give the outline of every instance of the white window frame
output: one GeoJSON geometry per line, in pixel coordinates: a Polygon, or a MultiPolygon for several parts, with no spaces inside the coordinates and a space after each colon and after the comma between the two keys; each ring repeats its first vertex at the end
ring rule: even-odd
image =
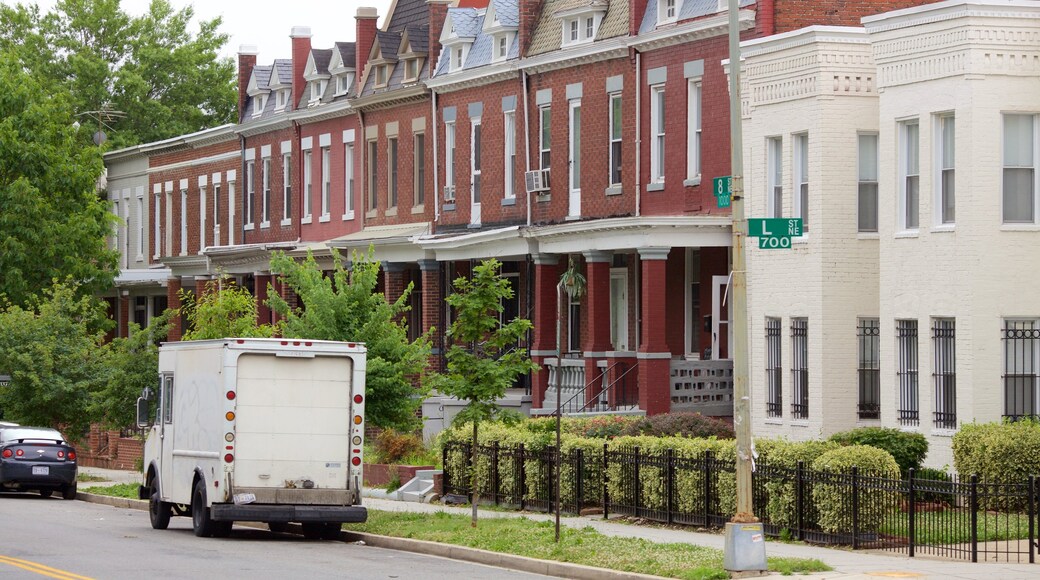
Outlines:
{"type": "Polygon", "coordinates": [[[413,133],[413,209],[424,205],[426,196],[426,168],[425,143],[426,140],[424,131],[417,131],[413,133]]]}
{"type": "Polygon", "coordinates": [[[188,191],[186,187],[180,187],[180,210],[179,214],[180,220],[180,255],[187,255],[188,251],[187,203],[188,199],[188,191]]]}
{"type": "Polygon", "coordinates": [[[503,175],[504,181],[503,198],[507,200],[516,198],[515,180],[516,154],[516,114],[515,109],[506,111],[503,114],[504,131],[503,148],[503,156],[504,168],[503,175]]]}
{"type": "MultiPolygon", "coordinates": [[[[220,196],[222,185],[219,181],[214,180],[213,185],[213,246],[220,246],[220,196]]],[[[219,174],[214,174],[215,176],[219,176],[219,174]]]]}
{"type": "Polygon", "coordinates": [[[270,188],[271,160],[269,156],[262,158],[262,174],[261,178],[262,184],[262,208],[261,206],[262,219],[260,225],[261,228],[268,228],[270,225],[270,219],[271,187],[270,188]]]}
{"type": "Polygon", "coordinates": [[[483,146],[482,121],[481,117],[472,117],[470,124],[470,158],[471,176],[470,183],[471,205],[471,223],[480,224],[480,210],[482,198],[482,152],[483,146]],[[478,142],[481,144],[478,149],[478,142]],[[478,132],[480,137],[478,140],[478,132]]]}
{"type": "Polygon", "coordinates": [[[650,183],[664,183],[665,179],[666,132],[665,113],[665,84],[650,85],[650,183]]]}
{"type": "Polygon", "coordinates": [[[398,137],[394,135],[387,138],[387,166],[388,194],[387,209],[396,208],[399,202],[399,170],[400,150],[398,137]]]}
{"type": "Polygon", "coordinates": [[[658,0],[658,25],[666,24],[676,22],[677,20],[679,8],[679,0],[658,0]]]}
{"type": "Polygon", "coordinates": [[[308,149],[303,151],[303,186],[302,190],[303,204],[303,216],[301,221],[302,225],[311,223],[313,219],[312,212],[312,197],[313,175],[312,160],[313,162],[312,150],[308,149]]]}
{"type": "Polygon", "coordinates": [[[366,141],[366,164],[367,162],[366,180],[368,188],[368,211],[376,211],[378,207],[378,139],[374,138],[366,141]]]}
{"type": "Polygon", "coordinates": [[[292,168],[291,153],[283,153],[282,159],[283,195],[283,210],[282,225],[290,225],[292,216],[291,212],[292,204],[292,186],[291,182],[292,168]]]}
{"type": "Polygon", "coordinates": [[[569,207],[567,217],[572,218],[580,216],[580,207],[582,178],[581,167],[582,145],[582,126],[581,122],[582,104],[581,99],[570,99],[568,103],[568,141],[567,145],[569,168],[568,173],[569,207]]]}
{"type": "Polygon", "coordinates": [[[355,185],[356,181],[355,168],[355,144],[351,142],[344,143],[344,161],[345,175],[344,182],[345,212],[343,216],[343,220],[352,220],[355,216],[355,185]]]}
{"type": "Polygon", "coordinates": [[[244,224],[244,229],[249,230],[254,229],[253,214],[253,197],[255,194],[255,161],[249,160],[246,164],[246,190],[244,202],[245,209],[244,224]]]}
{"type": "Polygon", "coordinates": [[[779,136],[766,137],[766,165],[767,171],[766,188],[767,216],[774,218],[783,217],[783,164],[782,160],[783,152],[783,139],[779,136]]]}
{"type": "Polygon", "coordinates": [[[699,182],[701,178],[701,147],[702,125],[702,82],[700,78],[690,78],[687,84],[687,180],[699,182]]]}
{"type": "Polygon", "coordinates": [[[610,268],[610,319],[611,343],[615,351],[630,351],[628,309],[629,305],[628,286],[628,268],[610,268]],[[619,281],[624,290],[622,296],[618,296],[615,290],[615,281],[619,281]]]}
{"type": "Polygon", "coordinates": [[[509,42],[510,38],[508,34],[503,34],[496,37],[495,61],[505,60],[508,56],[509,42]]]}
{"type": "Polygon", "coordinates": [[[609,93],[608,106],[608,181],[610,187],[620,187],[623,176],[623,146],[622,142],[623,130],[623,104],[621,92],[609,93]],[[615,103],[621,113],[615,114],[615,103]],[[617,179],[615,180],[615,168],[616,172],[617,179]]]}
{"type": "Polygon", "coordinates": [[[898,210],[897,223],[901,231],[917,231],[920,226],[920,124],[917,118],[899,121],[898,140],[898,210]]]}
{"type": "Polygon", "coordinates": [[[857,204],[857,232],[862,233],[878,233],[879,205],[878,190],[879,192],[878,173],[879,137],[877,133],[857,133],[857,173],[858,181],[857,204]],[[864,222],[865,217],[863,213],[864,199],[867,194],[873,195],[873,226],[864,222]],[[870,145],[872,149],[870,158],[865,158],[866,145],[870,145]],[[865,143],[865,139],[873,140],[871,144],[865,143]]]}
{"type": "Polygon", "coordinates": [[[145,226],[146,220],[146,216],[143,193],[136,196],[136,206],[138,222],[137,227],[137,252],[136,261],[143,261],[145,251],[145,242],[146,230],[145,226]]]}
{"type": "Polygon", "coordinates": [[[543,105],[539,107],[539,168],[542,170],[547,170],[551,168],[551,105],[543,105]]]}
{"type": "Polygon", "coordinates": [[[266,106],[268,95],[264,94],[259,94],[254,97],[254,109],[252,115],[253,117],[257,117],[261,116],[266,106]]]}
{"type": "MultiPolygon", "coordinates": [[[[446,153],[445,162],[445,187],[454,188],[456,184],[455,165],[456,143],[457,145],[455,121],[445,122],[445,149],[446,153]]],[[[446,198],[446,201],[451,201],[455,199],[453,194],[450,200],[446,198]]]]}
{"type": "Polygon", "coordinates": [[[154,245],[153,260],[158,260],[161,256],[161,241],[162,237],[161,226],[161,219],[162,215],[161,208],[161,191],[157,183],[153,190],[154,207],[153,210],[154,219],[153,230],[153,241],[154,245]]]}
{"type": "Polygon", "coordinates": [[[808,133],[802,133],[792,134],[792,164],[794,217],[802,219],[802,228],[803,234],[808,231],[809,223],[809,196],[810,192],[808,163],[809,159],[809,138],[808,133]]]}
{"type": "Polygon", "coordinates": [[[934,149],[935,157],[933,182],[934,186],[934,200],[933,223],[940,227],[951,227],[955,224],[956,212],[956,161],[955,154],[956,132],[956,119],[953,112],[935,115],[935,145],[934,149]],[[946,211],[949,203],[949,212],[946,211]]]}
{"type": "Polygon", "coordinates": [[[1032,113],[1004,112],[1002,116],[1002,183],[1001,187],[1002,223],[1007,225],[1038,224],[1040,203],[1040,148],[1040,115],[1032,113]],[[1008,172],[1021,170],[1032,171],[1032,199],[1027,200],[1032,204],[1031,216],[1026,219],[1008,219],[1007,213],[1009,196],[1012,192],[1008,192],[1008,172]],[[1031,153],[1017,154],[1015,144],[1011,142],[1011,136],[1008,132],[1008,123],[1009,117],[1020,117],[1024,119],[1030,119],[1032,126],[1031,153]],[[1013,156],[1014,160],[1009,160],[1009,156],[1013,156]]]}
{"type": "Polygon", "coordinates": [[[331,146],[320,147],[322,167],[321,169],[322,187],[321,210],[319,221],[326,222],[330,220],[331,212],[331,146]]]}

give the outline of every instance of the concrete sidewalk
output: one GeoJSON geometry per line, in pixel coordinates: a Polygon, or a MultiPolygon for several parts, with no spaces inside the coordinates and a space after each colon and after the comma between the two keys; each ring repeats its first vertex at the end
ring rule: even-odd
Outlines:
{"type": "MultiPolygon", "coordinates": [[[[801,576],[802,578],[855,580],[885,578],[906,578],[988,580],[1040,579],[1040,564],[976,563],[922,557],[910,558],[882,552],[835,549],[797,543],[784,543],[774,541],[767,543],[767,555],[818,559],[832,567],[835,571],[801,576]]],[[[590,527],[608,536],[640,538],[658,543],[682,543],[724,549],[723,535],[678,529],[642,526],[605,520],[600,516],[583,517],[561,517],[561,524],[573,528],[590,527]]],[[[366,497],[365,504],[368,508],[385,511],[430,513],[444,512],[468,515],[471,508],[402,502],[382,498],[366,497]]],[[[139,484],[141,477],[139,473],[81,467],[80,472],[104,477],[115,483],[131,482],[139,484]]],[[[552,514],[521,513],[481,510],[481,518],[522,517],[538,521],[553,520],[552,514]]],[[[102,484],[82,481],[81,488],[102,484]]]]}

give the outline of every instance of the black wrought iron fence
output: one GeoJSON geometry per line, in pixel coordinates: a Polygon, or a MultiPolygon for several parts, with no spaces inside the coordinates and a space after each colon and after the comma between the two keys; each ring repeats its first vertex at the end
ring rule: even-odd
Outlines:
{"type": "MultiPolygon", "coordinates": [[[[802,461],[792,466],[759,462],[753,475],[752,495],[755,513],[763,522],[767,535],[819,543],[898,552],[912,557],[921,554],[974,561],[1035,562],[1040,482],[1033,476],[1020,481],[984,482],[977,477],[921,478],[912,469],[904,479],[887,477],[853,468],[841,473],[810,470],[802,461]]],[[[695,455],[673,450],[652,453],[637,447],[611,449],[607,446],[576,448],[558,454],[554,447],[534,449],[519,445],[478,445],[474,468],[468,443],[450,442],[444,447],[444,493],[471,496],[471,469],[478,471],[478,501],[522,510],[549,511],[555,508],[557,468],[560,472],[561,510],[573,514],[591,506],[601,508],[604,516],[625,515],[664,523],[719,528],[732,518],[736,506],[735,461],[707,452],[695,455]]]]}

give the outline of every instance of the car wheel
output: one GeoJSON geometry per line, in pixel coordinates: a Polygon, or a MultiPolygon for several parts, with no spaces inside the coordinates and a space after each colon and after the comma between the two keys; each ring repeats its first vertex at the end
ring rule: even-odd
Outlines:
{"type": "Polygon", "coordinates": [[[194,534],[199,537],[208,537],[213,535],[215,522],[210,517],[210,511],[206,504],[206,493],[204,481],[200,479],[196,484],[193,492],[191,505],[193,529],[194,534]]]}
{"type": "Polygon", "coordinates": [[[152,493],[149,502],[149,513],[151,525],[153,529],[162,530],[167,529],[172,515],[172,505],[166,502],[161,501],[157,491],[152,493]]]}
{"type": "Polygon", "coordinates": [[[316,522],[309,522],[301,524],[303,536],[307,539],[312,540],[320,539],[325,529],[324,524],[316,522]]]}
{"type": "Polygon", "coordinates": [[[324,524],[324,528],[321,534],[321,538],[327,540],[339,540],[343,525],[338,522],[332,522],[324,524]]]}
{"type": "Polygon", "coordinates": [[[39,490],[39,495],[44,498],[50,498],[52,494],[52,490],[48,489],[43,489],[39,490]]]}
{"type": "Polygon", "coordinates": [[[271,532],[278,533],[285,533],[288,529],[288,522],[268,522],[267,524],[271,532]]]}
{"type": "Polygon", "coordinates": [[[63,499],[68,500],[72,500],[76,499],[78,491],[77,483],[73,483],[64,487],[62,491],[62,495],[63,499]]]}

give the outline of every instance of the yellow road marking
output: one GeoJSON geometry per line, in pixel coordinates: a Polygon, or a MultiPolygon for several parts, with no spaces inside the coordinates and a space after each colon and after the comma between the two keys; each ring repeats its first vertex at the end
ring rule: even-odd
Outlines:
{"type": "Polygon", "coordinates": [[[62,580],[94,580],[89,577],[79,575],[34,562],[6,556],[0,555],[0,563],[4,563],[19,568],[45,576],[62,580]]]}

